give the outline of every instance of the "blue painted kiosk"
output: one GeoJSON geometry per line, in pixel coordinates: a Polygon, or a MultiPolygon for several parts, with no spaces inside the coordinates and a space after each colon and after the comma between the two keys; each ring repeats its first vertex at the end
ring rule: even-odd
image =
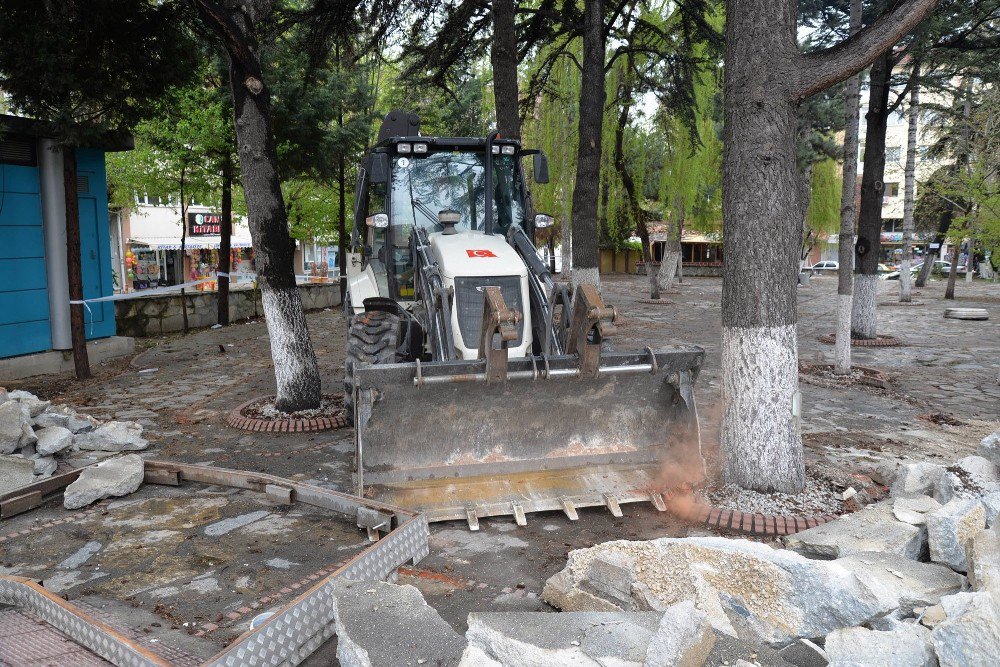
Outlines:
{"type": "MultiPolygon", "coordinates": [[[[0,115],[0,359],[47,351],[71,349],[67,269],[65,207],[61,153],[53,140],[46,135],[45,124],[20,117],[0,115]]],[[[104,152],[131,149],[131,139],[122,137],[103,146],[77,148],[78,190],[84,299],[110,296],[113,292],[113,274],[104,152]]],[[[116,334],[114,306],[112,302],[91,303],[85,317],[87,340],[107,338],[116,334]]]]}

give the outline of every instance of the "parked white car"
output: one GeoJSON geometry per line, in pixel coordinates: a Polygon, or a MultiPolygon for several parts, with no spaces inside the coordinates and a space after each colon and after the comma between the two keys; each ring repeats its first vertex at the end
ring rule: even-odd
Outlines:
{"type": "Polygon", "coordinates": [[[812,273],[829,271],[832,272],[839,270],[839,262],[835,261],[821,261],[806,269],[812,273]]]}

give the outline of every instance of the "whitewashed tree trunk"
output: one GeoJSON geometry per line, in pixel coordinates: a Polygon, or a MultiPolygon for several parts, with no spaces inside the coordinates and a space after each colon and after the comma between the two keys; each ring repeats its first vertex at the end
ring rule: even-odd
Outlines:
{"type": "Polygon", "coordinates": [[[584,284],[594,284],[600,292],[600,276],[598,268],[581,268],[573,267],[571,274],[571,283],[574,289],[578,286],[584,284]]]}
{"type": "Polygon", "coordinates": [[[277,168],[278,158],[273,132],[270,95],[261,71],[255,23],[270,14],[271,6],[264,0],[226,3],[226,8],[206,0],[196,0],[195,4],[203,21],[223,43],[229,55],[235,133],[257,272],[275,372],[277,409],[288,412],[319,407],[321,403],[321,379],[294,273],[294,242],[291,237],[277,168]]]}
{"type": "MultiPolygon", "coordinates": [[[[851,370],[851,314],[853,298],[853,264],[855,235],[857,222],[856,199],[860,90],[860,75],[855,75],[845,82],[845,130],[843,180],[838,241],[838,293],[837,300],[834,363],[834,374],[847,375],[851,370]]],[[[862,0],[850,0],[850,31],[853,36],[862,28],[862,0]]]]}
{"type": "Polygon", "coordinates": [[[966,255],[966,264],[965,283],[971,283],[973,279],[974,261],[974,239],[970,238],[968,242],[968,251],[966,255]]]}
{"type": "Polygon", "coordinates": [[[673,287],[674,279],[676,275],[680,253],[675,251],[664,250],[658,272],[657,273],[658,285],[661,290],[669,290],[673,287]]]}
{"type": "Polygon", "coordinates": [[[760,491],[797,492],[804,486],[804,462],[799,429],[800,407],[796,330],[796,325],[771,327],[723,327],[721,365],[727,372],[723,374],[723,398],[724,410],[721,435],[723,443],[739,442],[739,456],[733,456],[730,452],[725,464],[725,481],[760,491]]]}
{"type": "Polygon", "coordinates": [[[851,335],[864,339],[873,339],[877,337],[877,323],[878,319],[877,304],[877,290],[879,279],[877,275],[865,274],[856,274],[852,307],[852,320],[851,335]]]}
{"type": "MultiPolygon", "coordinates": [[[[918,134],[919,108],[919,84],[914,84],[911,91],[908,125],[907,153],[904,176],[904,205],[902,251],[902,258],[900,272],[900,302],[907,303],[912,301],[911,290],[912,239],[914,228],[915,190],[915,175],[918,134]]],[[[918,76],[918,72],[914,71],[913,76],[918,76]]]]}

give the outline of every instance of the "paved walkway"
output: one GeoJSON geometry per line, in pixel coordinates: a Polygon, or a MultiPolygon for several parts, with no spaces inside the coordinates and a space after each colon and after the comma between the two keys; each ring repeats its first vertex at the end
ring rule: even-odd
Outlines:
{"type": "MultiPolygon", "coordinates": [[[[1000,285],[959,283],[956,304],[943,301],[944,283],[934,282],[917,292],[923,305],[880,308],[879,331],[900,337],[905,347],[855,349],[855,362],[886,372],[893,379],[890,391],[859,387],[838,390],[803,384],[803,428],[808,464],[849,472],[888,455],[952,461],[973,451],[977,440],[1000,424],[1000,285]],[[946,304],[988,308],[992,319],[983,323],[943,319],[946,304]],[[951,418],[956,425],[938,424],[921,416],[939,413],[951,418]]],[[[328,433],[284,435],[248,434],[228,428],[223,421],[228,410],[253,397],[274,392],[266,326],[261,321],[143,342],[149,346],[129,363],[119,362],[95,369],[98,376],[84,384],[53,376],[11,384],[103,418],[136,420],[146,425],[154,457],[270,472],[349,492],[353,459],[350,429],[328,433]]],[[[685,534],[686,528],[648,506],[629,505],[619,520],[602,510],[583,510],[580,521],[572,524],[560,514],[529,515],[527,528],[518,528],[509,520],[485,520],[480,533],[470,534],[463,523],[432,526],[431,556],[399,578],[418,587],[443,616],[462,633],[468,611],[545,609],[538,597],[545,580],[563,567],[568,550],[612,539],[638,539],[685,534]]],[[[605,301],[617,307],[622,318],[617,349],[692,342],[706,348],[707,360],[696,387],[707,447],[711,447],[718,426],[721,381],[719,359],[721,280],[693,278],[665,298],[673,303],[660,305],[640,303],[647,295],[645,277],[612,276],[604,282],[605,301]]],[[[799,341],[801,362],[830,362],[833,348],[817,338],[834,330],[836,277],[820,277],[799,291],[799,341]]],[[[325,391],[341,391],[345,322],[337,310],[310,313],[308,321],[323,375],[325,391]]],[[[897,283],[880,283],[881,300],[893,299],[897,283]]],[[[255,558],[245,553],[228,555],[242,564],[255,558]]]]}

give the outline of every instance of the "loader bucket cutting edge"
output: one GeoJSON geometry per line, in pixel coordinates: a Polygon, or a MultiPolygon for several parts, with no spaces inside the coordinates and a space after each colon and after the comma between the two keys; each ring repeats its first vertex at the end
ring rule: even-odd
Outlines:
{"type": "Polygon", "coordinates": [[[605,506],[618,516],[620,503],[647,501],[663,509],[657,486],[666,452],[678,446],[701,448],[692,386],[705,355],[700,347],[674,347],[655,352],[655,365],[649,352],[604,352],[597,378],[578,378],[579,359],[574,355],[548,357],[547,365],[539,358],[510,359],[506,383],[485,383],[483,360],[412,363],[360,366],[355,369],[356,482],[358,493],[426,513],[429,521],[467,519],[472,528],[479,517],[513,515],[521,524],[524,513],[562,509],[572,519],[578,507],[605,506]]]}

